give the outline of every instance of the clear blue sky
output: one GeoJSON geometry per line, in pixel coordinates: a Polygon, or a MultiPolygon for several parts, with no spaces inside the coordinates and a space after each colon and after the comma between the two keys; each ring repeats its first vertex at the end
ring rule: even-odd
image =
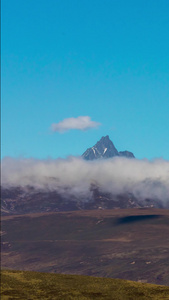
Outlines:
{"type": "Polygon", "coordinates": [[[2,156],[46,158],[50,156],[54,158],[70,155],[80,155],[104,135],[109,135],[119,151],[126,150],[132,151],[137,158],[149,158],[162,157],[168,160],[169,156],[169,0],[163,0],[79,0],[16,0],[2,0],[2,116],[1,120],[2,128],[2,156]],[[79,116],[90,116],[92,121],[102,123],[99,127],[84,131],[78,130],[70,130],[64,133],[50,131],[51,124],[60,122],[64,119],[79,116]]]}

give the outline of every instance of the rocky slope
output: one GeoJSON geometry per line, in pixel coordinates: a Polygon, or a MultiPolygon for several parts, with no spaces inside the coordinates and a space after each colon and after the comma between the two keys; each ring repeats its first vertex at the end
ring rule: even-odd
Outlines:
{"type": "Polygon", "coordinates": [[[123,194],[119,195],[112,194],[101,191],[98,186],[91,185],[91,198],[77,197],[73,195],[69,195],[65,193],[65,195],[57,193],[56,191],[48,191],[36,190],[31,187],[23,188],[19,187],[15,188],[1,188],[1,211],[2,215],[19,214],[46,212],[66,211],[70,211],[88,209],[116,209],[149,207],[164,208],[161,202],[156,200],[150,199],[138,199],[130,193],[123,194]]]}

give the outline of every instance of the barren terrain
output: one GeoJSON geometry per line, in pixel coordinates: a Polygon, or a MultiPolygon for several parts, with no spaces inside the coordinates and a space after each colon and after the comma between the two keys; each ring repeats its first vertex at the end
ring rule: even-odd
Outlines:
{"type": "Polygon", "coordinates": [[[89,275],[101,277],[105,277],[118,278],[165,285],[169,285],[169,210],[148,208],[146,209],[134,209],[98,210],[88,210],[67,212],[41,213],[7,216],[2,217],[1,239],[2,241],[2,269],[10,269],[49,272],[69,274],[89,275]]]}

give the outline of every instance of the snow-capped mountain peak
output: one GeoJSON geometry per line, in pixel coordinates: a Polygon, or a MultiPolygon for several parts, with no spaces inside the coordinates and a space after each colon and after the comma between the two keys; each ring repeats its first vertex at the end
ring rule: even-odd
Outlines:
{"type": "Polygon", "coordinates": [[[134,154],[128,151],[122,151],[118,152],[113,143],[109,138],[108,134],[107,136],[103,136],[93,147],[87,149],[82,155],[83,158],[87,160],[92,160],[100,158],[108,158],[116,156],[123,156],[131,158],[134,158],[134,154]]]}

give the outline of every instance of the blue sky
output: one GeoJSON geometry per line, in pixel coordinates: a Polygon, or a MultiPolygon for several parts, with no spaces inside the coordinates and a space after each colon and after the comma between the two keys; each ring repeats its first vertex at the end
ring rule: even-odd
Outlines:
{"type": "Polygon", "coordinates": [[[2,129],[2,156],[46,158],[65,157],[69,155],[81,155],[86,149],[94,144],[104,135],[108,135],[119,151],[127,150],[132,151],[138,159],[146,157],[150,159],[160,157],[169,160],[169,0],[163,0],[127,0],[77,0],[48,0],[24,1],[2,0],[2,97],[2,115],[1,119],[2,129]],[[70,130],[63,132],[52,132],[50,128],[53,123],[57,124],[67,118],[76,118],[80,116],[89,116],[93,122],[99,122],[100,126],[86,130],[70,130]]]}

